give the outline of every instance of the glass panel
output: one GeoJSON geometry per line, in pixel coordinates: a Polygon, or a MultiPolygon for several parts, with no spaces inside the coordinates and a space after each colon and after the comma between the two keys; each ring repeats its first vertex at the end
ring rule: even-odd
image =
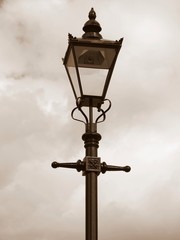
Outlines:
{"type": "Polygon", "coordinates": [[[72,48],[71,47],[69,54],[69,56],[67,60],[67,64],[66,64],[68,76],[76,98],[80,97],[81,96],[80,94],[80,90],[77,74],[76,70],[73,56],[72,52],[72,48]]]}
{"type": "Polygon", "coordinates": [[[83,68],[79,68],[79,71],[81,79],[82,87],[84,96],[85,95],[102,96],[102,94],[106,79],[108,72],[108,70],[104,69],[93,69],[91,68],[87,69],[83,68]]]}
{"type": "Polygon", "coordinates": [[[78,67],[89,68],[108,69],[110,68],[116,53],[115,49],[111,48],[105,48],[80,46],[75,46],[75,54],[77,59],[78,67]]]}
{"type": "Polygon", "coordinates": [[[75,91],[75,97],[77,97],[77,98],[81,96],[80,94],[80,90],[77,76],[75,67],[70,67],[66,68],[68,69],[70,81],[72,85],[73,91],[75,91]]]}
{"type": "Polygon", "coordinates": [[[70,52],[68,57],[67,64],[65,64],[69,67],[75,67],[74,59],[73,56],[72,49],[71,47],[70,52]]]}
{"type": "Polygon", "coordinates": [[[101,66],[105,60],[105,59],[101,51],[99,50],[85,50],[79,55],[78,60],[78,65],[84,67],[89,67],[89,65],[97,66],[101,66]]]}

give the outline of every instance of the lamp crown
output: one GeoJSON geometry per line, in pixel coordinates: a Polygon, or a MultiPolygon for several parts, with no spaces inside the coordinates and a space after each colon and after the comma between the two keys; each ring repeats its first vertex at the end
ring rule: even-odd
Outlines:
{"type": "Polygon", "coordinates": [[[99,23],[95,20],[96,18],[96,13],[92,7],[88,15],[89,19],[84,25],[83,30],[85,32],[82,37],[85,38],[103,39],[102,38],[102,37],[100,33],[99,33],[102,29],[99,23]]]}

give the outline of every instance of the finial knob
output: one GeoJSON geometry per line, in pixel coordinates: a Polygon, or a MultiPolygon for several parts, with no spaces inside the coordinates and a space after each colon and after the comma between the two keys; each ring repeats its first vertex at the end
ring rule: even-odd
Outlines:
{"type": "Polygon", "coordinates": [[[84,24],[83,31],[85,32],[82,37],[83,38],[89,38],[102,39],[101,33],[100,35],[99,33],[102,29],[99,23],[95,20],[96,18],[96,14],[93,8],[92,7],[89,13],[89,20],[84,24]]]}
{"type": "Polygon", "coordinates": [[[96,11],[95,13],[94,8],[91,8],[90,12],[89,13],[89,18],[90,20],[94,19],[95,21],[96,17],[96,11]]]}

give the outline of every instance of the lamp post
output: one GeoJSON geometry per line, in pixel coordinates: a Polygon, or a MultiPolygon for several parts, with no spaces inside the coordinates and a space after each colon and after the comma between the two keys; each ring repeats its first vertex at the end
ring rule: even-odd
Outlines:
{"type": "Polygon", "coordinates": [[[103,40],[101,34],[100,35],[101,28],[100,24],[96,21],[96,14],[93,7],[89,13],[89,19],[85,24],[83,28],[84,32],[82,38],[77,38],[69,34],[69,44],[63,61],[76,101],[76,106],[72,111],[71,115],[73,119],[85,123],[85,132],[82,137],[85,149],[85,156],[83,161],[79,160],[74,163],[62,163],[52,162],[52,168],[62,167],[67,168],[75,168],[78,172],[82,171],[86,181],[86,240],[98,240],[98,207],[97,184],[98,175],[107,171],[122,171],[129,172],[131,168],[128,166],[123,167],[108,165],[104,162],[101,162],[101,158],[98,155],[99,140],[101,140],[101,136],[97,131],[97,124],[104,121],[106,117],[106,112],[111,108],[111,101],[105,98],[117,57],[122,45],[123,37],[118,41],[103,40]],[[74,112],[78,109],[84,118],[84,121],[81,120],[74,117],[74,112]],[[102,106],[106,102],[108,103],[108,107],[104,110],[102,106]],[[99,114],[94,118],[95,112],[99,114]]]}

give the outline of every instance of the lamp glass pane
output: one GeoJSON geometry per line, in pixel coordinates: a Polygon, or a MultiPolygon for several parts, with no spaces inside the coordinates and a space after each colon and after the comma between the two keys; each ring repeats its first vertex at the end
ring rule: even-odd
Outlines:
{"type": "Polygon", "coordinates": [[[95,69],[91,68],[87,69],[83,68],[79,68],[80,78],[81,76],[81,81],[83,92],[84,95],[101,96],[102,96],[103,91],[106,79],[108,72],[108,70],[106,69],[95,69]]]}
{"type": "Polygon", "coordinates": [[[81,96],[80,91],[80,90],[77,74],[74,61],[73,55],[72,53],[72,49],[71,49],[68,60],[66,65],[69,75],[68,73],[70,80],[70,81],[73,86],[72,86],[75,92],[75,97],[79,97],[81,96]]]}
{"type": "Polygon", "coordinates": [[[87,68],[107,69],[109,69],[110,68],[114,58],[116,54],[116,50],[113,48],[105,48],[95,47],[79,46],[74,46],[75,52],[75,53],[77,60],[78,67],[87,68]]]}
{"type": "Polygon", "coordinates": [[[70,49],[67,61],[66,66],[71,67],[75,67],[74,59],[72,51],[72,48],[70,48],[70,49]]]}

